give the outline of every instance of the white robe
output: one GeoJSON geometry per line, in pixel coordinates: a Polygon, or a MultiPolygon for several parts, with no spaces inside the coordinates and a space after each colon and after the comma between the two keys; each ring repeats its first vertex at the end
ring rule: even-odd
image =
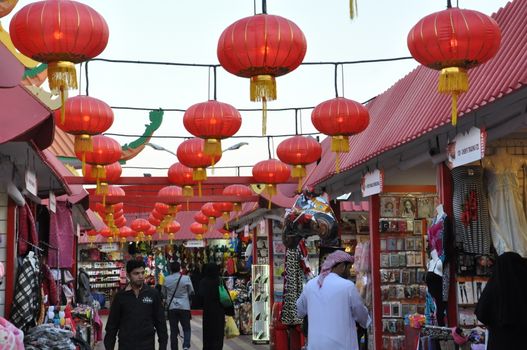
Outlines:
{"type": "Polygon", "coordinates": [[[355,322],[366,328],[371,321],[367,310],[353,282],[340,277],[334,273],[329,273],[323,282],[323,286],[319,289],[318,277],[311,280],[305,286],[301,295],[297,301],[297,312],[300,317],[308,316],[308,350],[359,350],[355,322]]]}

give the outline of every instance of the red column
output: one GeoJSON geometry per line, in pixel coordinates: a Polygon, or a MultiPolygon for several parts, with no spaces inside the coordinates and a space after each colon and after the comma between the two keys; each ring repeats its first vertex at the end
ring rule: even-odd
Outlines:
{"type": "Polygon", "coordinates": [[[369,205],[370,211],[369,220],[370,234],[371,256],[371,264],[373,303],[373,319],[374,345],[375,349],[382,349],[382,316],[381,311],[382,307],[380,285],[380,250],[379,227],[380,200],[379,195],[374,195],[369,197],[369,205]]]}
{"type": "MultiPolygon", "coordinates": [[[[437,166],[437,190],[440,202],[443,204],[444,212],[451,218],[451,222],[453,222],[453,183],[450,169],[443,163],[437,166]]],[[[456,280],[455,276],[456,270],[456,261],[450,261],[450,278],[448,302],[447,315],[447,324],[452,327],[457,325],[457,307],[456,284],[456,280]]]]}

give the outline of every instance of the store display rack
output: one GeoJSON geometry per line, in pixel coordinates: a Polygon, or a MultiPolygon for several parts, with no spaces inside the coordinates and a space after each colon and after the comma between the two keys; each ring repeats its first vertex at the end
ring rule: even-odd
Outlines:
{"type": "Polygon", "coordinates": [[[252,314],[253,326],[252,341],[256,344],[265,344],[269,343],[270,305],[271,300],[270,289],[270,276],[269,265],[252,265],[252,284],[253,288],[252,293],[252,314]]]}

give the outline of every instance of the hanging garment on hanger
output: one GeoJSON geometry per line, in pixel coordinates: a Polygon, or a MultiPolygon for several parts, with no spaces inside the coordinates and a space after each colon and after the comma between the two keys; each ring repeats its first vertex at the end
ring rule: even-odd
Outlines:
{"type": "Polygon", "coordinates": [[[68,206],[66,202],[57,201],[56,208],[56,213],[52,213],[50,219],[50,239],[49,243],[54,247],[58,248],[58,255],[56,250],[52,249],[48,249],[48,263],[51,268],[71,268],[74,262],[73,262],[74,230],[71,210],[68,206]]]}
{"type": "Polygon", "coordinates": [[[490,226],[493,243],[498,255],[511,251],[516,252],[524,257],[527,257],[527,221],[520,193],[520,188],[517,176],[518,167],[516,167],[512,156],[505,156],[500,158],[500,162],[489,160],[486,163],[486,177],[488,186],[489,202],[490,226]]]}
{"type": "Polygon", "coordinates": [[[301,257],[298,248],[292,249],[286,249],[285,266],[284,289],[284,301],[281,316],[281,322],[286,325],[297,325],[302,324],[303,320],[297,316],[296,302],[302,293],[304,276],[300,263],[301,257]]]}
{"type": "Polygon", "coordinates": [[[17,279],[15,285],[14,299],[11,314],[11,322],[17,327],[24,331],[36,324],[36,320],[39,309],[39,296],[40,292],[39,283],[39,273],[38,262],[33,252],[30,251],[23,261],[19,268],[17,279]]]}
{"type": "Polygon", "coordinates": [[[38,246],[38,237],[36,229],[35,222],[31,209],[27,203],[23,207],[18,207],[19,211],[19,223],[18,256],[25,256],[31,248],[31,244],[32,245],[38,246]]]}

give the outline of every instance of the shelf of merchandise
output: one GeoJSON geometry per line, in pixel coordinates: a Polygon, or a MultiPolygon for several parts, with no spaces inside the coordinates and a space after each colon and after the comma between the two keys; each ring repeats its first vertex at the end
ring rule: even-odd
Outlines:
{"type": "Polygon", "coordinates": [[[121,287],[121,272],[124,268],[124,263],[121,261],[78,261],[78,268],[83,268],[89,276],[91,290],[102,293],[106,295],[106,300],[108,301],[112,299],[113,293],[121,287]]]}
{"type": "Polygon", "coordinates": [[[253,327],[252,340],[254,344],[268,344],[270,339],[269,328],[271,315],[270,314],[271,295],[270,290],[270,277],[269,265],[258,265],[252,264],[252,284],[253,288],[252,293],[252,313],[253,327]]]}

